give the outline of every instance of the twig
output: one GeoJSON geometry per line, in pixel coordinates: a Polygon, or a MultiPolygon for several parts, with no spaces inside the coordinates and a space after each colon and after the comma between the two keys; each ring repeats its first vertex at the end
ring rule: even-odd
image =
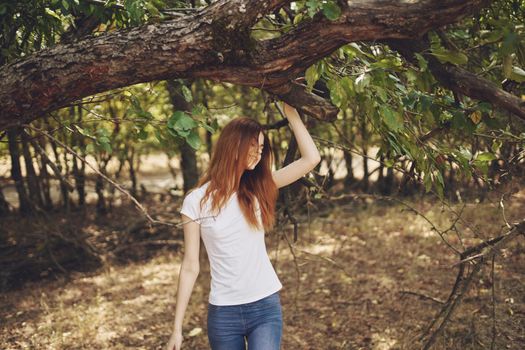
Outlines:
{"type": "Polygon", "coordinates": [[[515,237],[520,234],[525,234],[525,218],[521,221],[513,224],[510,230],[506,233],[502,235],[497,237],[481,243],[475,246],[470,248],[461,254],[462,258],[460,261],[452,265],[452,267],[480,258],[482,259],[497,254],[500,249],[509,241],[515,237]],[[473,253],[478,253],[474,255],[470,255],[473,253]]]}
{"type": "Polygon", "coordinates": [[[405,294],[414,295],[419,297],[423,299],[428,299],[437,303],[441,304],[445,304],[445,301],[444,301],[440,299],[436,298],[420,293],[406,290],[399,291],[400,294],[405,294]]]}
{"type": "Polygon", "coordinates": [[[397,202],[403,205],[416,214],[420,216],[431,225],[431,229],[436,232],[437,232],[440,237],[445,244],[452,250],[459,255],[462,253],[449,243],[445,238],[443,233],[437,228],[435,224],[422,213],[418,210],[402,200],[394,197],[384,195],[368,194],[344,194],[337,196],[330,196],[329,199],[332,200],[338,200],[346,198],[350,198],[369,197],[383,199],[397,202]]]}
{"type": "Polygon", "coordinates": [[[300,249],[296,249],[299,251],[306,254],[317,257],[326,261],[330,263],[340,270],[347,276],[351,278],[352,278],[352,275],[347,272],[344,267],[331,258],[318,254],[312,253],[305,250],[300,249]]]}
{"type": "Polygon", "coordinates": [[[468,249],[463,252],[460,256],[459,269],[455,284],[445,304],[438,314],[423,333],[421,339],[426,337],[434,326],[441,318],[441,322],[437,328],[430,336],[425,344],[424,349],[429,349],[435,341],[438,335],[442,332],[452,313],[457,306],[468,289],[474,275],[478,273],[486,259],[492,259],[503,247],[507,242],[521,234],[525,235],[525,218],[519,222],[512,225],[512,229],[505,234],[468,249]],[[465,278],[464,274],[466,266],[473,266],[472,271],[465,278]],[[470,256],[471,254],[481,252],[474,255],[480,260],[474,263],[470,256]]]}
{"type": "Polygon", "coordinates": [[[39,144],[33,139],[29,139],[29,141],[35,150],[39,153],[46,163],[53,171],[59,180],[61,182],[65,184],[69,192],[75,191],[74,190],[74,186],[63,176],[58,168],[55,163],[51,161],[45,152],[39,144]]]}
{"type": "Polygon", "coordinates": [[[427,350],[432,346],[436,339],[439,334],[443,331],[445,326],[450,318],[452,314],[455,309],[459,304],[466,292],[474,276],[478,273],[481,268],[482,264],[478,262],[474,267],[471,273],[465,278],[460,279],[455,283],[462,282],[462,286],[457,295],[451,295],[453,299],[449,299],[444,307],[445,311],[446,309],[445,315],[442,320],[437,329],[433,332],[428,340],[422,349],[427,350]]]}
{"type": "MultiPolygon", "coordinates": [[[[179,226],[184,224],[187,222],[175,223],[164,221],[157,220],[151,217],[150,215],[140,202],[128,191],[119,184],[112,180],[97,169],[93,166],[83,157],[73,150],[68,146],[45,131],[32,126],[27,124],[23,127],[27,127],[42,134],[57,143],[84,163],[100,176],[106,180],[118,190],[130,199],[135,205],[145,216],[151,224],[158,224],[172,226],[179,226]]],[[[194,219],[186,222],[195,221],[203,218],[194,219]]]]}
{"type": "Polygon", "coordinates": [[[505,194],[504,192],[500,198],[499,204],[502,210],[502,216],[505,223],[508,228],[511,228],[511,225],[509,224],[505,214],[504,198],[505,194]]]}

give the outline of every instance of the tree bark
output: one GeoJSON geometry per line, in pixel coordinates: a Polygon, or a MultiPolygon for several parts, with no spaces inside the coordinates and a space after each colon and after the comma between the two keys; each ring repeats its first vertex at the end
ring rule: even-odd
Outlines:
{"type": "Polygon", "coordinates": [[[337,2],[342,8],[341,17],[332,22],[319,13],[311,20],[305,20],[296,27],[276,38],[258,41],[250,37],[250,27],[265,15],[278,9],[289,2],[284,0],[220,0],[193,14],[177,19],[111,32],[42,50],[26,58],[4,65],[0,70],[0,106],[0,129],[29,122],[46,113],[68,105],[84,97],[137,83],[178,78],[204,78],[261,88],[294,105],[302,112],[324,119],[335,119],[338,109],[326,100],[305,92],[302,85],[290,84],[291,79],[303,73],[308,66],[347,43],[361,40],[416,39],[432,28],[455,22],[487,4],[488,0],[424,0],[409,3],[391,0],[379,1],[337,2]]]}

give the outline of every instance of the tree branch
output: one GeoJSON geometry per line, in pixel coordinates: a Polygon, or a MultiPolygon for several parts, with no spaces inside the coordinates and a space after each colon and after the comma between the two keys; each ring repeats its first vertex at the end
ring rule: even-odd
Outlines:
{"type": "Polygon", "coordinates": [[[220,0],[194,13],[176,19],[88,37],[73,43],[59,45],[42,50],[26,58],[4,65],[0,70],[0,106],[0,130],[15,125],[25,124],[48,112],[58,109],[87,96],[138,83],[177,78],[203,78],[257,87],[276,95],[304,112],[319,118],[333,118],[338,110],[327,101],[297,92],[298,87],[289,82],[314,62],[330,54],[345,43],[359,40],[404,39],[416,38],[430,29],[454,22],[472,13],[485,4],[487,0],[422,0],[410,3],[395,1],[367,1],[351,2],[343,7],[341,17],[335,21],[328,20],[321,14],[303,22],[296,28],[281,36],[270,40],[258,41],[250,36],[250,27],[266,14],[270,13],[290,2],[285,0],[220,0]]]}
{"type": "Polygon", "coordinates": [[[463,68],[449,64],[442,64],[433,55],[422,52],[428,50],[429,46],[427,39],[419,40],[389,40],[385,42],[404,57],[408,60],[415,63],[414,53],[420,52],[428,61],[430,70],[434,76],[442,85],[456,93],[462,94],[478,100],[487,101],[498,107],[508,111],[525,121],[525,102],[516,96],[500,88],[492,82],[476,75],[463,68]]]}

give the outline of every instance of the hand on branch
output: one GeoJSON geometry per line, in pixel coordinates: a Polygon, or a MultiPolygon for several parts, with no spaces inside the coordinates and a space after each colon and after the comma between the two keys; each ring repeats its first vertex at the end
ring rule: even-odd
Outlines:
{"type": "Polygon", "coordinates": [[[294,107],[289,105],[285,102],[283,100],[283,108],[282,106],[284,117],[291,121],[295,119],[300,119],[299,113],[297,111],[294,107]]]}

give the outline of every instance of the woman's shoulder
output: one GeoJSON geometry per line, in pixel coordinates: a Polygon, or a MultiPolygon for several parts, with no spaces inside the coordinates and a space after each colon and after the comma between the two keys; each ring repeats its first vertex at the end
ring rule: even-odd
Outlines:
{"type": "Polygon", "coordinates": [[[205,191],[207,187],[209,184],[209,182],[206,183],[202,185],[191,189],[186,193],[185,197],[189,197],[191,196],[192,198],[201,197],[205,194],[205,191]]]}

